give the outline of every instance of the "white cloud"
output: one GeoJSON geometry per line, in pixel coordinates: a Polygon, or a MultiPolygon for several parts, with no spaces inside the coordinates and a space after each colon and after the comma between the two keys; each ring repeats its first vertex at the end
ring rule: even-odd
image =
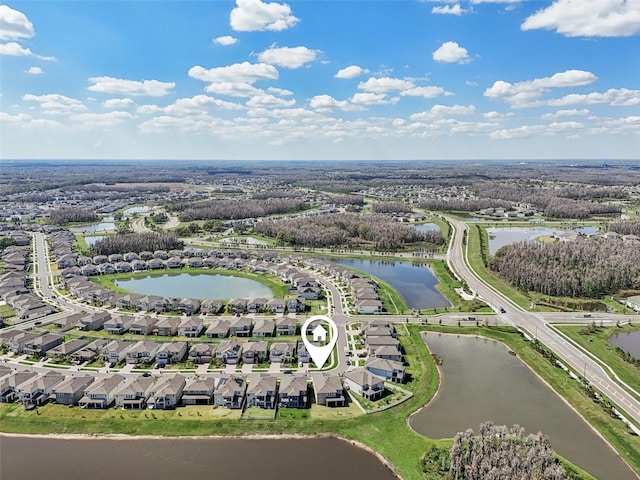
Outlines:
{"type": "Polygon", "coordinates": [[[155,80],[149,80],[137,81],[121,79],[105,76],[88,78],[94,84],[89,86],[87,90],[108,94],[113,94],[137,96],[150,96],[154,97],[163,96],[169,94],[169,90],[175,87],[175,82],[162,82],[155,80]]]}
{"type": "Polygon", "coordinates": [[[569,110],[559,110],[554,113],[548,113],[541,116],[542,119],[555,119],[563,117],[572,116],[582,116],[587,115],[590,113],[588,109],[583,109],[579,110],[575,109],[569,110]]]}
{"type": "Polygon", "coordinates": [[[286,100],[272,95],[266,94],[261,95],[253,96],[250,100],[246,102],[246,105],[251,108],[263,108],[267,109],[276,108],[283,108],[290,107],[295,105],[296,101],[292,99],[290,100],[286,100]]]}
{"type": "Polygon", "coordinates": [[[548,125],[549,129],[554,130],[561,130],[576,129],[583,128],[584,124],[580,122],[570,121],[566,122],[554,122],[548,125]]]}
{"type": "Polygon", "coordinates": [[[494,140],[508,140],[516,138],[529,138],[539,134],[544,131],[546,127],[542,125],[526,125],[524,126],[518,127],[510,129],[503,129],[495,131],[490,134],[490,138],[494,140]]]}
{"type": "Polygon", "coordinates": [[[384,93],[392,91],[398,91],[402,90],[405,91],[415,87],[414,81],[410,80],[386,77],[376,78],[372,77],[365,82],[359,82],[358,89],[369,92],[380,93],[384,93]]]}
{"type": "Polygon", "coordinates": [[[502,120],[513,116],[513,112],[509,112],[505,114],[502,114],[496,111],[491,111],[484,114],[483,115],[484,118],[490,120],[502,120]]]}
{"type": "Polygon", "coordinates": [[[194,66],[189,70],[188,75],[199,80],[212,83],[225,83],[223,82],[252,84],[260,80],[272,80],[278,78],[278,71],[274,66],[262,63],[256,64],[252,64],[248,62],[244,62],[227,66],[208,69],[208,70],[200,66],[194,66]]]}
{"type": "Polygon", "coordinates": [[[309,104],[311,108],[319,112],[329,112],[335,110],[350,111],[359,110],[363,110],[363,108],[352,104],[345,100],[340,101],[326,94],[311,97],[309,104]]]}
{"type": "Polygon", "coordinates": [[[351,79],[356,78],[364,74],[369,73],[369,70],[356,65],[351,65],[340,70],[336,73],[335,78],[344,79],[351,79]]]}
{"type": "Polygon", "coordinates": [[[32,75],[38,75],[43,74],[43,72],[42,68],[36,66],[32,66],[27,70],[25,72],[32,75]]]}
{"type": "Polygon", "coordinates": [[[536,12],[524,21],[521,26],[521,30],[545,29],[554,30],[569,37],[615,37],[635,35],[640,32],[640,2],[636,0],[604,0],[586,1],[556,0],[553,4],[536,12]]]}
{"type": "Polygon", "coordinates": [[[263,63],[294,69],[298,68],[309,62],[315,60],[317,55],[317,51],[309,49],[303,46],[293,47],[277,47],[273,46],[258,55],[258,60],[263,63]]]}
{"type": "Polygon", "coordinates": [[[197,95],[190,98],[181,98],[175,101],[174,104],[168,106],[163,109],[165,113],[175,115],[186,115],[203,114],[211,110],[240,110],[244,108],[236,103],[225,101],[204,95],[197,95]]]}
{"type": "Polygon", "coordinates": [[[237,43],[238,39],[232,36],[221,36],[214,39],[213,38],[213,43],[223,46],[229,46],[233,45],[237,43]]]}
{"type": "Polygon", "coordinates": [[[411,120],[419,120],[443,118],[462,115],[469,115],[475,113],[475,106],[471,105],[466,106],[460,105],[449,106],[441,105],[435,105],[428,111],[417,113],[410,116],[411,120]]]}
{"type": "Polygon", "coordinates": [[[468,10],[461,8],[460,4],[456,4],[452,5],[434,6],[431,12],[433,14],[454,15],[459,16],[463,14],[468,12],[468,10]]]}
{"type": "Polygon", "coordinates": [[[119,109],[128,108],[136,105],[132,99],[128,98],[119,98],[115,99],[109,99],[103,102],[104,107],[112,109],[119,109]]]}
{"type": "Polygon", "coordinates": [[[456,42],[450,41],[444,43],[436,50],[432,54],[434,60],[438,62],[451,63],[468,63],[469,61],[468,51],[456,42]]]}
{"type": "Polygon", "coordinates": [[[594,92],[586,94],[570,94],[558,99],[550,100],[548,105],[555,106],[582,105],[603,104],[608,104],[612,106],[631,106],[640,105],[640,90],[633,90],[624,88],[622,89],[610,89],[605,92],[594,92]]]}
{"type": "Polygon", "coordinates": [[[492,4],[510,4],[521,3],[519,2],[523,0],[471,0],[471,4],[494,3],[492,4]]]}
{"type": "Polygon", "coordinates": [[[116,125],[135,118],[130,112],[114,111],[113,112],[103,113],[86,113],[74,114],[69,117],[70,120],[79,123],[83,129],[98,127],[107,127],[116,125]]]}
{"type": "Polygon", "coordinates": [[[21,46],[15,42],[8,42],[10,43],[0,44],[0,55],[13,56],[32,56],[44,60],[51,61],[55,60],[55,57],[50,57],[38,55],[33,53],[29,48],[25,48],[21,46]]]}
{"type": "Polygon", "coordinates": [[[36,35],[32,24],[22,12],[15,10],[6,5],[0,5],[0,40],[27,38],[31,38],[36,35]]]}
{"type": "Polygon", "coordinates": [[[230,18],[230,24],[233,30],[238,31],[281,31],[289,28],[295,25],[299,19],[291,14],[291,9],[288,4],[270,3],[266,3],[259,0],[236,0],[236,7],[231,11],[230,18]]]}
{"type": "Polygon", "coordinates": [[[397,103],[398,99],[397,97],[390,99],[388,99],[386,94],[382,93],[356,93],[350,98],[351,103],[358,105],[377,105],[393,103],[397,103]]]}
{"type": "Polygon", "coordinates": [[[246,98],[261,94],[263,91],[248,83],[244,83],[240,82],[236,83],[232,82],[220,82],[216,83],[213,83],[204,88],[206,92],[221,95],[236,97],[246,98]]]}
{"type": "Polygon", "coordinates": [[[275,95],[284,96],[289,96],[293,95],[293,92],[289,90],[275,87],[269,87],[268,89],[267,87],[267,92],[275,95]]]}
{"type": "Polygon", "coordinates": [[[53,114],[65,114],[87,110],[87,108],[81,101],[58,94],[47,94],[38,96],[31,94],[25,94],[21,98],[26,101],[32,101],[39,102],[40,106],[44,113],[53,114]]]}
{"type": "Polygon", "coordinates": [[[422,86],[420,87],[416,87],[401,91],[399,96],[408,96],[428,98],[435,98],[442,95],[451,95],[444,88],[436,86],[422,86]]]}
{"type": "Polygon", "coordinates": [[[497,81],[490,87],[485,90],[484,94],[487,98],[502,100],[514,106],[528,106],[540,103],[537,100],[544,92],[552,88],[559,88],[581,86],[587,85],[595,81],[598,78],[591,72],[579,70],[568,70],[564,72],[557,73],[550,77],[545,77],[513,84],[503,81],[497,81]]]}

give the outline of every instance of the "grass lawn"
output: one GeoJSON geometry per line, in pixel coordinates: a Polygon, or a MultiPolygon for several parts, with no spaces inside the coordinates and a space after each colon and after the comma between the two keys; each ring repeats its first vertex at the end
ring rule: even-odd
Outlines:
{"type": "MultiPolygon", "coordinates": [[[[556,328],[611,367],[620,378],[637,392],[640,391],[640,368],[637,367],[624,360],[617,351],[615,346],[609,343],[608,338],[618,333],[626,333],[636,331],[640,331],[640,325],[631,326],[627,325],[620,327],[596,327],[592,333],[587,333],[588,329],[582,326],[567,326],[555,325],[556,328]]],[[[630,394],[638,398],[633,392],[629,391],[630,394]]]]}

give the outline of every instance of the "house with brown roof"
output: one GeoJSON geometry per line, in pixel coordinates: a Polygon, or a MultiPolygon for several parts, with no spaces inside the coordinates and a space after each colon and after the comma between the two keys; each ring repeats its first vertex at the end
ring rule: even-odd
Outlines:
{"type": "Polygon", "coordinates": [[[127,332],[134,321],[134,317],[127,315],[117,315],[112,317],[111,317],[103,324],[103,328],[106,333],[112,334],[121,335],[127,332]]]}
{"type": "Polygon", "coordinates": [[[194,377],[187,380],[186,384],[183,390],[182,401],[182,405],[208,405],[212,403],[216,381],[213,377],[208,377],[204,378],[200,377],[194,377]]]}
{"type": "Polygon", "coordinates": [[[254,364],[263,363],[267,361],[268,355],[268,345],[266,341],[249,341],[244,344],[242,352],[242,362],[246,364],[254,364]]]}
{"type": "Polygon", "coordinates": [[[131,409],[140,410],[146,408],[146,402],[150,395],[154,384],[154,379],[151,377],[146,377],[140,376],[135,378],[129,379],[121,384],[114,394],[115,405],[124,409],[131,409]]]}
{"type": "Polygon", "coordinates": [[[275,342],[271,344],[269,352],[269,358],[271,363],[278,363],[289,362],[295,359],[295,344],[292,342],[275,342]]]}
{"type": "Polygon", "coordinates": [[[131,324],[128,331],[132,334],[141,335],[148,335],[152,334],[156,326],[158,319],[154,317],[148,316],[142,317],[136,317],[131,324]]]}
{"type": "Polygon", "coordinates": [[[347,406],[342,381],[338,375],[329,373],[312,373],[311,377],[316,404],[331,407],[342,407],[347,406]]]}
{"type": "Polygon", "coordinates": [[[229,334],[231,322],[227,320],[214,319],[205,332],[205,335],[210,338],[226,338],[229,334]]]}
{"type": "Polygon", "coordinates": [[[243,345],[241,342],[230,340],[225,340],[220,343],[216,349],[216,357],[222,360],[225,364],[229,364],[233,365],[237,364],[241,361],[242,355],[243,345]]]}
{"type": "Polygon", "coordinates": [[[253,319],[246,317],[236,317],[231,320],[229,328],[229,336],[250,337],[251,335],[253,324],[253,319]]]}
{"type": "Polygon", "coordinates": [[[178,335],[187,337],[192,338],[197,338],[201,334],[204,329],[204,324],[202,319],[198,317],[188,317],[181,321],[178,327],[178,335]]]}
{"type": "Polygon", "coordinates": [[[177,334],[179,325],[181,320],[179,318],[171,317],[167,317],[159,320],[156,325],[154,329],[154,333],[159,336],[173,336],[177,334]]]}
{"type": "Polygon", "coordinates": [[[185,376],[178,374],[172,375],[164,375],[160,377],[152,387],[147,403],[150,408],[163,410],[176,408],[181,402],[186,381],[185,376]]]}
{"type": "Polygon", "coordinates": [[[216,349],[216,345],[212,343],[199,343],[194,345],[190,348],[189,353],[188,360],[197,365],[205,364],[209,364],[215,356],[216,349]]]}
{"type": "Polygon", "coordinates": [[[126,353],[126,363],[135,365],[144,364],[150,365],[154,360],[157,352],[160,347],[159,343],[152,341],[138,341],[129,348],[126,353]]]}
{"type": "Polygon", "coordinates": [[[163,342],[156,353],[156,363],[158,367],[163,367],[169,364],[175,364],[181,362],[187,354],[188,346],[187,342],[181,341],[175,342],[163,342]]]}
{"type": "Polygon", "coordinates": [[[51,349],[60,345],[63,343],[64,337],[56,333],[45,333],[24,342],[23,347],[23,353],[33,356],[42,357],[51,349]]]}
{"type": "Polygon", "coordinates": [[[275,330],[275,321],[270,319],[259,318],[255,320],[252,331],[252,336],[257,337],[273,337],[275,330]]]}

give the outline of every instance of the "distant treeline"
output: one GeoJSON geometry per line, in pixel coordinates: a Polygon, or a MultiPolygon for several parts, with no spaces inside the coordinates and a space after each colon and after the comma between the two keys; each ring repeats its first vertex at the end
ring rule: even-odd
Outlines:
{"type": "Polygon", "coordinates": [[[95,212],[78,207],[71,207],[50,211],[49,222],[58,225],[65,225],[70,223],[91,222],[97,221],[99,217],[95,212]]]}
{"type": "Polygon", "coordinates": [[[378,213],[412,213],[412,207],[406,203],[400,202],[377,202],[372,205],[373,212],[378,213]]]}
{"type": "Polygon", "coordinates": [[[255,200],[213,200],[193,202],[173,202],[167,205],[173,212],[179,212],[178,218],[184,222],[196,220],[206,220],[210,219],[227,220],[231,220],[260,217],[277,214],[291,213],[304,210],[307,206],[304,201],[300,199],[284,198],[271,198],[255,200]]]}
{"type": "Polygon", "coordinates": [[[524,291],[535,291],[546,295],[557,296],[598,298],[626,289],[640,289],[640,249],[637,244],[620,240],[597,237],[585,237],[576,241],[545,244],[533,241],[519,242],[499,249],[490,262],[490,267],[513,285],[524,291]]]}
{"type": "Polygon", "coordinates": [[[407,244],[422,242],[438,245],[444,244],[444,240],[439,230],[432,230],[424,232],[419,232],[412,226],[393,221],[389,216],[380,214],[341,213],[314,217],[301,217],[284,220],[267,220],[260,222],[255,225],[256,232],[292,246],[320,247],[355,246],[366,248],[370,246],[375,249],[390,250],[401,248],[407,244]]]}
{"type": "Polygon", "coordinates": [[[513,209],[513,201],[485,198],[473,198],[471,199],[424,199],[420,201],[419,206],[427,210],[449,212],[475,212],[479,210],[490,208],[502,208],[508,211],[513,209]]]}
{"type": "Polygon", "coordinates": [[[91,252],[95,255],[108,255],[118,253],[123,254],[129,252],[137,252],[148,251],[153,252],[157,250],[164,250],[181,249],[184,245],[174,232],[154,233],[134,233],[108,236],[95,242],[90,248],[91,252]]]}
{"type": "Polygon", "coordinates": [[[609,226],[610,231],[618,233],[622,235],[635,235],[640,236],[640,220],[631,220],[627,221],[623,221],[611,223],[609,226]]]}

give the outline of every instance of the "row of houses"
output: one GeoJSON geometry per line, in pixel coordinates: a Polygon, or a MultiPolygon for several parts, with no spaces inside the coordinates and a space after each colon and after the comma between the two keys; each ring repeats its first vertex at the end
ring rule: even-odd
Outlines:
{"type": "Polygon", "coordinates": [[[310,357],[303,341],[281,341],[269,342],[265,340],[250,341],[224,340],[218,343],[192,343],[184,341],[162,342],[147,340],[132,341],[113,339],[98,339],[74,338],[64,341],[64,337],[57,333],[38,333],[30,331],[15,330],[0,333],[0,344],[4,344],[12,353],[37,357],[47,357],[53,361],[68,360],[78,364],[99,360],[112,366],[122,362],[135,365],[155,365],[159,367],[189,361],[195,364],[208,364],[215,360],[222,364],[233,365],[243,363],[247,364],[272,363],[310,363],[310,357]]]}
{"type": "Polygon", "coordinates": [[[386,380],[396,383],[404,383],[406,375],[402,350],[400,343],[396,337],[394,327],[390,322],[381,319],[367,324],[364,326],[362,334],[366,355],[365,368],[372,373],[381,376],[386,380]]]}
{"type": "Polygon", "coordinates": [[[41,373],[14,370],[0,365],[0,402],[22,402],[26,407],[44,405],[49,402],[66,405],[77,405],[82,408],[105,409],[113,406],[125,409],[169,409],[189,405],[211,405],[233,409],[252,407],[267,409],[282,408],[308,408],[311,393],[316,404],[331,407],[342,407],[348,405],[344,387],[367,394],[384,390],[384,382],[370,375],[362,368],[348,373],[344,380],[337,374],[315,373],[309,377],[298,375],[284,375],[279,378],[268,374],[252,374],[247,377],[233,375],[214,377],[189,377],[179,374],[164,375],[157,377],[150,376],[126,377],[116,374],[101,377],[79,374],[71,375],[56,371],[41,373]]]}

